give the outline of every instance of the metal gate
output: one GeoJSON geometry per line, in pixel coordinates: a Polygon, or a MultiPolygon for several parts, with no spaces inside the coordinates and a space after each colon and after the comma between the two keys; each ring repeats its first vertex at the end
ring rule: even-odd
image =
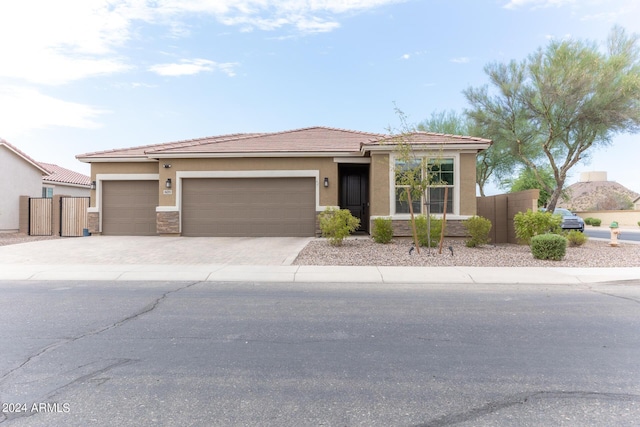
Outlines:
{"type": "Polygon", "coordinates": [[[62,197],[60,200],[60,236],[65,237],[78,237],[84,235],[84,230],[88,228],[88,217],[87,213],[90,197],[62,197]]]}
{"type": "Polygon", "coordinates": [[[52,198],[29,198],[29,235],[38,236],[52,236],[52,198]]]}

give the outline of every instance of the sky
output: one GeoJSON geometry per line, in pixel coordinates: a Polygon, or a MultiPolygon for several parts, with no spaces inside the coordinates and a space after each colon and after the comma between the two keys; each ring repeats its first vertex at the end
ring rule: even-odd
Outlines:
{"type": "MultiPolygon", "coordinates": [[[[76,154],[240,132],[274,132],[314,126],[323,126],[382,133],[402,126],[394,110],[395,105],[406,114],[409,124],[417,124],[438,111],[462,111],[469,106],[462,91],[490,83],[483,68],[490,63],[523,59],[552,40],[569,38],[604,42],[612,27],[618,24],[631,33],[640,33],[640,0],[47,0],[0,1],[0,136],[40,162],[52,163],[89,175],[90,166],[75,159],[76,154]]],[[[582,171],[606,171],[609,179],[639,193],[640,135],[617,135],[610,146],[591,151],[591,161],[574,166],[568,184],[578,181],[582,171]]],[[[493,185],[488,194],[503,192],[493,185]]]]}

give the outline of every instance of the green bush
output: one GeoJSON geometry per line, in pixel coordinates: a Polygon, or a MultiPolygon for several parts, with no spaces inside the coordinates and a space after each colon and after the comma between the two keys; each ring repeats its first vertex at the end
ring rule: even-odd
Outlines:
{"type": "Polygon", "coordinates": [[[373,224],[372,237],[375,242],[384,244],[389,243],[392,239],[393,235],[393,231],[392,222],[391,218],[378,217],[374,219],[373,224]]]}
{"type": "Polygon", "coordinates": [[[639,220],[637,224],[638,224],[639,227],[640,225],[640,221],[639,220]]]}
{"type": "MultiPolygon", "coordinates": [[[[424,215],[419,215],[415,217],[415,219],[417,236],[419,245],[423,247],[429,246],[429,234],[427,225],[427,217],[424,215]]],[[[431,242],[430,247],[435,247],[438,245],[441,233],[442,227],[442,220],[431,216],[430,222],[431,228],[431,242]]]]}
{"type": "Polygon", "coordinates": [[[601,219],[593,218],[591,219],[591,223],[590,225],[597,227],[599,227],[601,224],[601,219]]]}
{"type": "Polygon", "coordinates": [[[582,232],[581,232],[577,230],[571,230],[565,236],[570,246],[581,246],[587,242],[588,240],[588,236],[582,232]]]}
{"type": "Polygon", "coordinates": [[[534,258],[544,260],[554,260],[558,261],[563,259],[566,253],[567,239],[562,236],[555,234],[539,234],[541,235],[536,235],[531,238],[531,251],[534,258]]]}
{"type": "Polygon", "coordinates": [[[490,242],[489,235],[492,225],[491,221],[486,218],[479,216],[474,216],[462,222],[471,238],[465,243],[467,247],[477,247],[490,242]]]}
{"type": "Polygon", "coordinates": [[[341,245],[344,239],[356,230],[360,224],[360,220],[352,215],[348,209],[338,209],[331,207],[329,207],[319,214],[319,224],[323,237],[328,238],[330,244],[336,246],[341,245]]]}
{"type": "Polygon", "coordinates": [[[584,217],[584,221],[586,225],[592,225],[593,218],[589,217],[585,218],[584,217]]]}
{"type": "Polygon", "coordinates": [[[549,233],[557,234],[561,231],[560,227],[563,218],[559,215],[554,215],[549,212],[534,211],[528,210],[526,213],[520,212],[515,215],[514,218],[515,233],[518,240],[525,244],[531,244],[531,240],[533,236],[549,233]]]}

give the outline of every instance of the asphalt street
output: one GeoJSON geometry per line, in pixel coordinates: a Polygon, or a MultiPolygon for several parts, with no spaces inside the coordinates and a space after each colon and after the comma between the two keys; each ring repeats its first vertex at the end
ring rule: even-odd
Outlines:
{"type": "Polygon", "coordinates": [[[0,281],[0,426],[179,426],[539,426],[558,425],[635,426],[640,418],[640,282],[551,285],[457,285],[324,283],[196,282],[76,282],[0,281]]]}
{"type": "MultiPolygon", "coordinates": [[[[590,237],[602,239],[611,239],[611,232],[609,228],[600,229],[588,228],[584,232],[590,237]]],[[[630,231],[622,230],[618,237],[618,240],[623,241],[640,242],[640,232],[636,231],[630,231]]]]}

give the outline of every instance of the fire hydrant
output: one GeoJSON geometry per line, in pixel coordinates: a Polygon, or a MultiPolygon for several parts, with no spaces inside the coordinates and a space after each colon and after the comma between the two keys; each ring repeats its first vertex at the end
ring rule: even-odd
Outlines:
{"type": "Polygon", "coordinates": [[[611,238],[610,242],[610,246],[615,247],[619,246],[618,240],[618,236],[620,233],[619,226],[617,222],[613,221],[610,226],[611,238]]]}

